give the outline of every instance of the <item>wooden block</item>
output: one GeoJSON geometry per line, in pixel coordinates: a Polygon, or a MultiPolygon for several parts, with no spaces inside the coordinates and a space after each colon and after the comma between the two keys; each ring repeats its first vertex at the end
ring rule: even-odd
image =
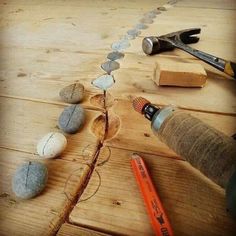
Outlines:
{"type": "Polygon", "coordinates": [[[162,86],[170,86],[191,87],[202,87],[206,84],[207,75],[202,65],[193,63],[171,62],[166,63],[157,62],[154,70],[154,74],[153,79],[156,84],[162,86]]]}

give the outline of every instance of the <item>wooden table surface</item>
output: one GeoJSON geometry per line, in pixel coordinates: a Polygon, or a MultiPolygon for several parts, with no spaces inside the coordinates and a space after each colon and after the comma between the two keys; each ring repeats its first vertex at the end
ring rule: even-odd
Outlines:
{"type": "Polygon", "coordinates": [[[144,55],[141,48],[141,43],[144,36],[161,34],[192,27],[202,27],[201,39],[194,47],[226,59],[236,61],[236,48],[235,44],[236,28],[236,0],[196,1],[185,0],[174,2],[147,0],[117,1],[107,0],[85,1],[67,0],[47,1],[7,0],[1,1],[0,42],[1,57],[0,68],[0,115],[0,235],[58,235],[62,236],[83,235],[154,235],[147,214],[130,166],[130,156],[134,151],[142,154],[165,207],[176,235],[187,236],[236,235],[235,223],[225,210],[225,198],[224,191],[183,160],[152,134],[149,122],[134,111],[130,102],[133,97],[142,95],[157,105],[173,104],[199,118],[228,135],[236,134],[236,89],[235,82],[224,74],[183,52],[176,50],[151,57],[144,55]],[[76,81],[83,83],[86,89],[86,96],[82,104],[86,111],[86,123],[82,131],[74,135],[67,135],[68,147],[61,157],[43,162],[49,167],[49,182],[41,195],[33,199],[23,201],[15,197],[11,189],[11,179],[17,167],[27,160],[39,160],[36,151],[37,141],[48,132],[59,131],[57,120],[64,107],[69,106],[61,101],[58,94],[60,89],[76,81]],[[208,80],[205,88],[179,88],[157,87],[151,79],[156,60],[169,61],[195,62],[203,64],[208,74],[208,80]],[[104,92],[92,86],[91,81],[104,74],[100,64],[106,61],[107,54],[112,51],[111,45],[125,35],[127,31],[136,25],[146,12],[156,9],[165,4],[167,10],[160,13],[136,39],[130,41],[130,47],[124,50],[125,57],[119,61],[120,68],[112,73],[116,82],[107,92],[105,96],[107,107],[103,105],[104,92]]]}

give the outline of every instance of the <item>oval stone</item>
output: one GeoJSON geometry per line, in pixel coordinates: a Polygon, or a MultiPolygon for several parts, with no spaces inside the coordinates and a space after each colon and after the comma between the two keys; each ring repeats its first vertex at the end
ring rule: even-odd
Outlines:
{"type": "Polygon", "coordinates": [[[12,189],[16,196],[23,199],[29,199],[34,197],[41,193],[45,187],[47,182],[48,176],[48,172],[47,168],[44,164],[37,162],[30,161],[26,163],[17,168],[17,169],[12,180],[12,189]]]}
{"type": "Polygon", "coordinates": [[[82,101],[84,97],[84,86],[82,84],[78,83],[73,83],[75,84],[72,84],[63,88],[60,92],[59,94],[61,98],[64,102],[73,104],[78,103],[82,101]]]}
{"type": "Polygon", "coordinates": [[[47,134],[41,139],[40,139],[37,145],[37,151],[40,157],[47,158],[54,158],[60,155],[65,149],[67,145],[67,141],[66,137],[62,134],[57,132],[51,132],[47,134]]]}
{"type": "Polygon", "coordinates": [[[66,133],[73,134],[77,132],[83,125],[85,120],[85,112],[83,108],[79,105],[78,104],[76,105],[72,105],[68,107],[66,107],[59,117],[59,121],[58,122],[60,129],[64,131],[66,133]]]}

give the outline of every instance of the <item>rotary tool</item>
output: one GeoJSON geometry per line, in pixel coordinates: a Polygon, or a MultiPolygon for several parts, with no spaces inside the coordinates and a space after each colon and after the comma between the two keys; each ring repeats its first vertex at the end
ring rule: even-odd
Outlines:
{"type": "Polygon", "coordinates": [[[208,125],[201,120],[187,113],[177,109],[172,106],[166,106],[162,108],[156,106],[152,104],[146,99],[141,97],[138,97],[133,100],[133,106],[136,111],[143,115],[149,120],[151,121],[151,127],[153,132],[157,136],[173,150],[192,165],[217,184],[226,189],[227,208],[234,217],[236,217],[236,142],[233,138],[228,136],[208,125]]]}

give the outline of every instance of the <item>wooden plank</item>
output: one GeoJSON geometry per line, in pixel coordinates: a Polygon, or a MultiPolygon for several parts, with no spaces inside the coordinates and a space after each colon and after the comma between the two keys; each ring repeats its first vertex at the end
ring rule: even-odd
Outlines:
{"type": "Polygon", "coordinates": [[[77,161],[75,162],[70,162],[63,160],[55,160],[45,161],[49,171],[49,178],[45,189],[41,195],[29,200],[21,200],[15,197],[15,196],[11,189],[11,181],[16,168],[21,164],[28,160],[35,160],[34,156],[26,153],[9,150],[0,149],[0,219],[0,235],[14,235],[18,236],[25,235],[52,235],[57,231],[64,219],[75,196],[77,195],[81,188],[85,178],[89,170],[88,166],[77,161]]]}
{"type": "MultiPolygon", "coordinates": [[[[41,47],[46,48],[73,49],[84,51],[99,51],[110,50],[110,45],[124,35],[131,26],[138,23],[140,17],[147,9],[152,10],[161,5],[153,1],[145,2],[139,6],[137,2],[133,3],[134,9],[127,8],[130,4],[124,1],[115,4],[111,2],[110,7],[108,3],[90,1],[90,4],[86,4],[76,1],[72,1],[69,5],[62,2],[54,2],[42,4],[40,1],[35,1],[35,4],[24,4],[16,3],[12,5],[7,4],[2,7],[3,19],[0,25],[3,37],[1,41],[1,45],[12,47],[26,47],[37,48],[41,47]]],[[[166,1],[158,1],[162,3],[166,1]]]]}
{"type": "MultiPolygon", "coordinates": [[[[124,100],[117,100],[114,105],[108,112],[109,116],[109,120],[116,116],[120,121],[120,125],[117,132],[115,136],[111,137],[111,139],[107,140],[108,145],[119,148],[126,149],[154,154],[162,155],[172,157],[178,156],[172,151],[154,135],[151,129],[151,123],[143,116],[139,114],[134,110],[130,101],[124,100]]],[[[185,111],[202,120],[211,126],[219,130],[227,135],[232,136],[236,131],[236,116],[229,116],[217,114],[211,114],[207,113],[190,111],[185,111]]],[[[111,124],[109,129],[113,129],[115,124],[111,124]]]]}
{"type": "Polygon", "coordinates": [[[208,72],[208,78],[206,86],[203,88],[186,88],[164,87],[157,86],[152,79],[156,61],[166,62],[170,62],[174,63],[175,60],[179,60],[185,62],[192,62],[189,60],[182,60],[177,58],[160,56],[156,57],[147,57],[143,55],[136,56],[132,55],[128,55],[123,59],[120,70],[114,72],[115,81],[116,81],[115,85],[109,90],[112,95],[113,96],[118,99],[128,98],[136,96],[145,96],[152,102],[164,105],[174,104],[179,107],[192,110],[207,111],[218,113],[236,114],[236,92],[235,81],[231,79],[227,80],[214,72],[208,72]],[[218,93],[218,97],[214,95],[218,93]]]}
{"type": "Polygon", "coordinates": [[[83,228],[78,226],[75,226],[71,224],[66,223],[64,224],[63,224],[57,234],[59,236],[93,236],[108,236],[108,234],[106,234],[96,231],[88,229],[83,228]]]}
{"type": "MultiPolygon", "coordinates": [[[[0,127],[1,131],[0,138],[0,143],[1,147],[24,151],[25,152],[33,154],[37,157],[36,150],[36,146],[39,139],[49,132],[60,132],[57,124],[59,115],[64,110],[64,106],[55,105],[49,104],[9,98],[1,98],[0,109],[1,115],[2,113],[0,127]]],[[[90,127],[92,124],[94,119],[101,114],[101,112],[86,110],[86,121],[84,126],[81,131],[73,135],[66,135],[68,142],[67,148],[61,156],[61,158],[69,160],[81,159],[83,152],[88,146],[96,148],[97,139],[95,135],[91,132],[90,127]]]]}
{"type": "MultiPolygon", "coordinates": [[[[236,233],[235,222],[226,214],[224,194],[222,189],[203,176],[186,162],[162,157],[143,154],[145,160],[168,215],[174,230],[175,235],[207,236],[212,235],[232,235],[236,233]]],[[[70,216],[70,222],[89,227],[127,235],[153,235],[150,223],[139,191],[130,166],[130,157],[132,152],[113,148],[111,148],[111,155],[109,161],[102,166],[97,167],[86,190],[83,194],[80,201],[73,210],[70,216]]]]}
{"type": "Polygon", "coordinates": [[[59,96],[59,91],[64,87],[76,81],[81,82],[85,87],[85,98],[82,104],[86,107],[90,108],[94,108],[90,102],[90,98],[100,91],[91,85],[91,81],[98,77],[105,73],[104,72],[99,65],[106,61],[106,54],[84,54],[73,52],[57,51],[42,49],[35,50],[31,49],[14,48],[3,48],[2,53],[6,56],[2,62],[2,68],[0,75],[0,96],[22,98],[32,100],[37,100],[49,103],[63,104],[59,96]]]}

